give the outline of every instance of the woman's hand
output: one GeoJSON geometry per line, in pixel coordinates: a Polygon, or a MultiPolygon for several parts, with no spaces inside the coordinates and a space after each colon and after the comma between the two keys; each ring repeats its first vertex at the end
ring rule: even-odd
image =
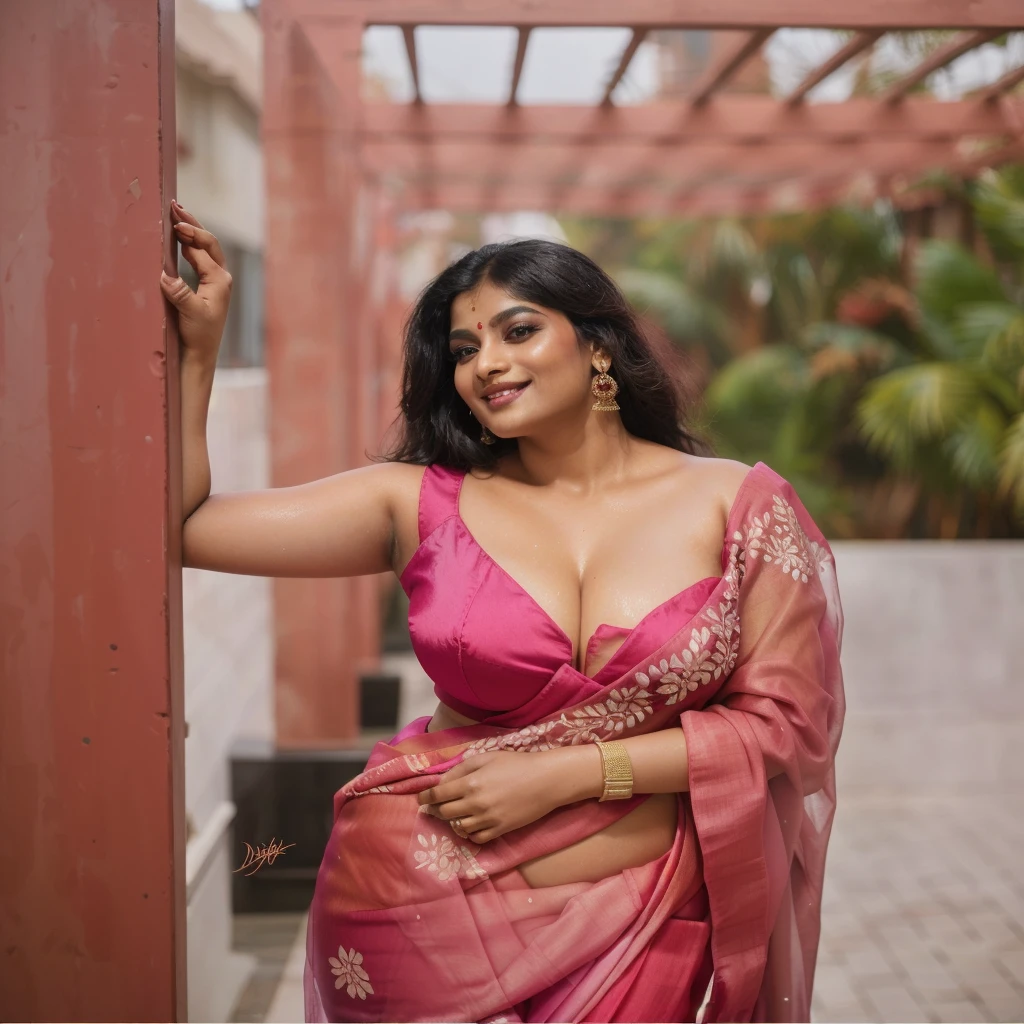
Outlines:
{"type": "Polygon", "coordinates": [[[441,775],[438,784],[418,794],[419,803],[426,806],[427,812],[443,820],[461,819],[459,829],[476,843],[484,843],[541,818],[556,808],[587,795],[586,789],[595,773],[601,773],[596,746],[591,752],[579,747],[572,751],[521,752],[497,751],[471,756],[441,775]],[[584,780],[581,788],[579,772],[564,772],[566,757],[588,757],[587,764],[581,765],[584,780]]]}
{"type": "Polygon", "coordinates": [[[204,228],[196,218],[172,200],[171,212],[174,230],[181,245],[182,254],[196,271],[199,282],[197,291],[193,292],[183,279],[161,273],[162,292],[178,311],[178,332],[183,347],[189,352],[215,359],[228,313],[232,279],[226,267],[223,251],[216,237],[204,228]]]}

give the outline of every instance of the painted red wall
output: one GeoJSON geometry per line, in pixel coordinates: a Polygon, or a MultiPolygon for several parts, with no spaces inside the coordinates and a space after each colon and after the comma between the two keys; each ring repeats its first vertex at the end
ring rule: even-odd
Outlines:
{"type": "Polygon", "coordinates": [[[0,1018],[7,1020],[181,1020],[185,1014],[184,813],[179,528],[180,505],[176,416],[177,350],[158,283],[161,261],[172,267],[165,210],[174,181],[173,4],[170,0],[5,0],[0,5],[0,618],[0,1018]]]}

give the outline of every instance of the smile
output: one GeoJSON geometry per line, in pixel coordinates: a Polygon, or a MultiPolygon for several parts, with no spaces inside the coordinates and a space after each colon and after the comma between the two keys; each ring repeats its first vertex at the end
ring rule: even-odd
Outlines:
{"type": "Polygon", "coordinates": [[[511,386],[503,390],[495,392],[483,398],[488,404],[492,408],[506,405],[515,400],[529,386],[529,382],[523,384],[511,386]]]}

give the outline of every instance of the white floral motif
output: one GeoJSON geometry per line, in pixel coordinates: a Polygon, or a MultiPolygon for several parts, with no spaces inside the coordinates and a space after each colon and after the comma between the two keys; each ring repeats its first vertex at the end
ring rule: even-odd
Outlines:
{"type": "Polygon", "coordinates": [[[544,739],[545,734],[551,732],[559,723],[555,720],[527,726],[510,734],[484,738],[473,743],[464,750],[464,758],[472,755],[497,749],[539,751],[551,749],[553,744],[544,739]]]}
{"type": "Polygon", "coordinates": [[[426,868],[431,872],[437,874],[439,880],[443,882],[455,877],[470,878],[486,878],[487,874],[469,848],[465,846],[458,846],[447,836],[417,834],[417,839],[422,849],[415,851],[416,869],[426,868]]]}
{"type": "Polygon", "coordinates": [[[764,561],[779,565],[782,571],[794,579],[806,583],[817,571],[819,560],[829,560],[827,554],[817,544],[810,541],[799,522],[795,509],[779,495],[773,495],[774,506],[773,511],[776,521],[763,554],[764,561]]]}
{"type": "Polygon", "coordinates": [[[652,694],[642,685],[611,690],[605,701],[598,702],[573,711],[572,718],[563,713],[559,721],[564,728],[564,734],[571,744],[587,743],[612,736],[643,721],[652,711],[652,694]]]}
{"type": "Polygon", "coordinates": [[[339,947],[337,958],[329,957],[332,972],[336,976],[335,989],[345,987],[348,995],[352,998],[358,998],[365,1000],[367,994],[375,994],[369,980],[369,975],[361,965],[363,961],[363,955],[350,948],[347,954],[344,947],[339,947]]]}
{"type": "Polygon", "coordinates": [[[825,546],[820,544],[816,541],[808,540],[816,570],[820,576],[822,572],[832,561],[832,558],[825,546]]]}
{"type": "Polygon", "coordinates": [[[411,754],[405,755],[405,762],[410,771],[418,773],[425,770],[430,767],[430,760],[427,755],[420,753],[411,754]]]}
{"type": "Polygon", "coordinates": [[[736,589],[735,584],[739,573],[738,560],[732,560],[726,576],[726,589],[717,609],[710,607],[704,611],[708,624],[693,629],[687,647],[654,665],[650,665],[646,672],[635,672],[634,679],[643,686],[654,686],[655,692],[665,696],[665,705],[669,707],[701,686],[724,677],[733,669],[738,655],[738,642],[740,627],[735,601],[736,589]]]}

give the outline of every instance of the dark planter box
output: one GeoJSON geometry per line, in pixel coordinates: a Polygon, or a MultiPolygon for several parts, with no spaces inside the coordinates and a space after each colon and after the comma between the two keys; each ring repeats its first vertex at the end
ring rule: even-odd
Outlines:
{"type": "Polygon", "coordinates": [[[246,855],[245,843],[263,848],[273,839],[288,848],[271,863],[265,863],[252,874],[236,871],[232,876],[232,900],[234,913],[306,911],[312,898],[317,873],[333,823],[333,797],[337,790],[364,769],[373,742],[362,740],[349,748],[321,751],[278,751],[266,744],[244,743],[235,746],[230,759],[232,799],[238,809],[231,828],[232,870],[243,865],[246,855]]]}
{"type": "Polygon", "coordinates": [[[384,674],[365,674],[360,677],[360,725],[363,730],[390,729],[393,733],[398,731],[398,723],[401,677],[396,675],[384,674]]]}

